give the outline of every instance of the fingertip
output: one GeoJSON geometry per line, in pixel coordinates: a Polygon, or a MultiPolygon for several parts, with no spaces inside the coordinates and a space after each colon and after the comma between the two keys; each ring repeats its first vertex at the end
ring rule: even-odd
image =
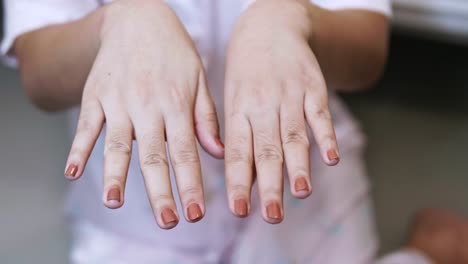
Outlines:
{"type": "Polygon", "coordinates": [[[70,181],[74,181],[80,178],[81,174],[80,171],[80,167],[75,163],[68,163],[64,172],[64,177],[70,181]]]}
{"type": "Polygon", "coordinates": [[[158,224],[159,227],[164,230],[170,230],[174,228],[178,225],[178,222],[173,222],[175,223],[169,223],[165,225],[161,224],[158,224]]]}
{"type": "Polygon", "coordinates": [[[263,217],[266,222],[272,224],[278,224],[282,222],[283,220],[283,213],[280,204],[277,202],[271,202],[267,204],[264,210],[264,217],[263,217]]]}
{"type": "Polygon", "coordinates": [[[108,200],[110,201],[105,201],[104,204],[107,208],[112,209],[117,209],[121,207],[122,205],[123,204],[119,201],[115,200],[108,200]]]}
{"type": "Polygon", "coordinates": [[[157,215],[156,219],[160,228],[165,230],[169,230],[177,226],[179,222],[179,218],[176,212],[177,211],[170,208],[163,208],[159,214],[159,218],[157,215]]]}
{"type": "Polygon", "coordinates": [[[340,158],[337,150],[335,149],[331,149],[327,151],[326,157],[325,161],[327,165],[331,166],[335,166],[340,162],[340,158]]]}
{"type": "Polygon", "coordinates": [[[116,209],[122,207],[123,203],[123,196],[119,187],[117,186],[113,186],[111,187],[110,187],[106,194],[104,196],[103,203],[107,208],[112,209],[116,209]]]}
{"type": "Polygon", "coordinates": [[[194,202],[189,205],[186,210],[186,215],[187,221],[191,223],[195,223],[199,221],[204,217],[204,213],[201,207],[198,203],[194,202]]]}
{"type": "Polygon", "coordinates": [[[308,197],[311,193],[311,187],[309,182],[307,179],[307,177],[299,177],[295,179],[294,184],[291,184],[292,191],[291,189],[291,191],[294,197],[301,199],[308,197]]]}
{"type": "Polygon", "coordinates": [[[231,207],[231,211],[233,215],[239,218],[246,218],[249,214],[250,209],[249,204],[245,198],[239,198],[234,200],[231,207]]]}

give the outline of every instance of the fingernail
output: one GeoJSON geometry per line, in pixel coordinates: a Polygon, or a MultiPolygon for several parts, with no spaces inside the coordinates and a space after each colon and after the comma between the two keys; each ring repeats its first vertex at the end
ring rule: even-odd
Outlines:
{"type": "Polygon", "coordinates": [[[248,213],[248,207],[247,203],[245,199],[238,199],[234,201],[234,210],[236,215],[240,217],[246,217],[248,213]]]}
{"type": "Polygon", "coordinates": [[[216,137],[218,138],[215,138],[215,141],[218,146],[224,149],[225,146],[224,145],[220,138],[216,137]]]}
{"type": "Polygon", "coordinates": [[[174,225],[178,223],[178,219],[173,210],[169,208],[166,208],[161,211],[161,216],[162,220],[165,225],[174,225]]]}
{"type": "Polygon", "coordinates": [[[120,202],[120,189],[117,187],[113,187],[108,191],[107,200],[108,201],[115,201],[120,202]]]}
{"type": "Polygon", "coordinates": [[[294,186],[296,192],[309,192],[309,187],[305,178],[301,177],[301,178],[296,179],[294,186]]]}
{"type": "Polygon", "coordinates": [[[78,169],[78,166],[73,164],[70,164],[66,170],[65,175],[65,176],[70,177],[75,177],[77,173],[78,169]]]}
{"type": "Polygon", "coordinates": [[[272,203],[270,203],[266,208],[267,213],[267,217],[271,219],[277,220],[281,219],[281,211],[278,203],[274,202],[272,203]]]}
{"type": "Polygon", "coordinates": [[[332,149],[328,151],[327,154],[329,160],[332,161],[339,161],[339,157],[337,151],[334,149],[332,149]]]}
{"type": "Polygon", "coordinates": [[[202,213],[200,206],[196,203],[192,203],[187,209],[189,221],[194,222],[199,221],[202,217],[203,216],[202,213]]]}

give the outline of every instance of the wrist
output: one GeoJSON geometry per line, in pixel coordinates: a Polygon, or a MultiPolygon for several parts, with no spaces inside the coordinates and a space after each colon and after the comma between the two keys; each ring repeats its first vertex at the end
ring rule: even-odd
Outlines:
{"type": "Polygon", "coordinates": [[[123,0],[117,1],[102,7],[102,17],[100,25],[100,37],[102,42],[108,35],[114,32],[118,35],[122,34],[122,30],[130,27],[134,31],[137,29],[141,30],[142,23],[151,19],[156,19],[159,17],[165,17],[160,13],[167,12],[171,12],[170,8],[164,0],[123,0]]]}
{"type": "Polygon", "coordinates": [[[272,27],[287,27],[287,29],[300,34],[309,42],[312,42],[315,31],[318,29],[319,20],[323,10],[317,6],[311,3],[307,0],[248,0],[244,2],[246,8],[244,16],[249,24],[256,20],[262,20],[272,27]]]}

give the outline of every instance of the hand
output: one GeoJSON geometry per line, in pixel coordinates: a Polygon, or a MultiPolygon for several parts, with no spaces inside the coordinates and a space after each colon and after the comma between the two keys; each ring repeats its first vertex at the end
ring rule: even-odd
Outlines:
{"type": "Polygon", "coordinates": [[[283,156],[287,166],[292,194],[298,198],[306,198],[311,192],[309,154],[309,141],[306,130],[306,121],[311,128],[325,163],[329,165],[336,165],[339,160],[337,144],[328,104],[326,84],[318,63],[308,42],[313,36],[313,29],[316,7],[306,1],[258,0],[240,17],[230,40],[227,57],[225,94],[226,138],[226,180],[228,197],[231,211],[237,216],[244,217],[248,214],[251,189],[254,177],[253,169],[256,169],[263,216],[266,221],[272,223],[280,223],[283,217],[282,201],[283,189],[283,156]]]}
{"type": "Polygon", "coordinates": [[[172,228],[178,223],[179,218],[172,192],[165,143],[167,139],[172,166],[175,171],[178,189],[187,221],[196,222],[202,218],[205,210],[200,165],[195,136],[207,152],[217,158],[223,158],[224,147],[218,137],[218,126],[215,109],[207,88],[202,63],[190,38],[173,11],[162,1],[142,1],[122,0],[110,5],[102,23],[100,48],[83,92],[81,111],[76,134],[67,163],[66,176],[73,181],[81,176],[104,122],[106,126],[103,203],[110,208],[117,208],[123,205],[125,184],[131,155],[133,137],[137,140],[140,166],[145,182],[146,190],[158,224],[163,228],[172,228]]]}

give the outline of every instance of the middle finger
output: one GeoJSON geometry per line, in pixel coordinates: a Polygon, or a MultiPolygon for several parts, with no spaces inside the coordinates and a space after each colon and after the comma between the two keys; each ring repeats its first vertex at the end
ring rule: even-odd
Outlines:
{"type": "Polygon", "coordinates": [[[283,218],[282,202],[283,198],[283,179],[282,175],[283,159],[283,154],[281,146],[279,120],[277,111],[273,110],[260,115],[255,115],[250,121],[253,130],[254,146],[254,155],[260,196],[262,207],[263,216],[266,221],[273,224],[281,222],[283,218]]]}
{"type": "Polygon", "coordinates": [[[172,166],[174,170],[176,178],[179,196],[180,197],[187,221],[192,222],[198,222],[204,215],[204,208],[203,185],[201,175],[201,167],[195,138],[195,134],[193,120],[193,113],[190,111],[182,111],[175,114],[167,114],[165,117],[167,141],[171,159],[172,166]]]}

